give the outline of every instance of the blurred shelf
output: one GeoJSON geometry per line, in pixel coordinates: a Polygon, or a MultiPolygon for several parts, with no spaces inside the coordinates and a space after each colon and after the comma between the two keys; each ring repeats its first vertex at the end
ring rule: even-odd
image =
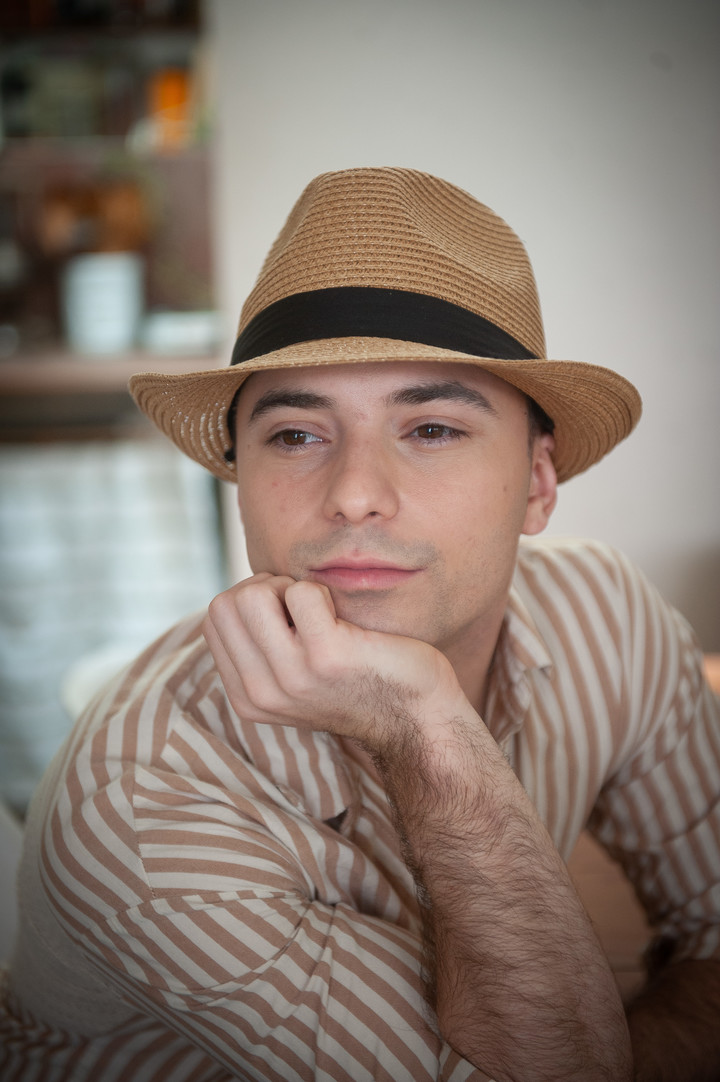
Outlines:
{"type": "Polygon", "coordinates": [[[146,371],[174,374],[222,367],[224,362],[217,356],[169,356],[139,351],[126,354],[84,358],[67,351],[57,350],[30,354],[0,362],[0,443],[42,443],[60,440],[109,439],[147,437],[155,430],[136,407],[127,390],[128,379],[135,373],[146,371]]]}
{"type": "Polygon", "coordinates": [[[72,394],[125,389],[130,376],[138,372],[149,371],[172,374],[221,367],[224,361],[215,355],[193,356],[174,356],[138,350],[131,353],[81,356],[68,350],[57,349],[31,353],[0,362],[0,391],[2,395],[26,396],[39,393],[54,394],[72,394]]]}

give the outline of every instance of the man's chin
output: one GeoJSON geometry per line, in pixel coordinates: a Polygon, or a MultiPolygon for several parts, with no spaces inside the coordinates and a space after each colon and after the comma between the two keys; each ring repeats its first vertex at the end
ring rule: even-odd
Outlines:
{"type": "Polygon", "coordinates": [[[388,595],[391,591],[375,592],[371,594],[366,592],[349,595],[330,589],[338,618],[355,625],[365,630],[416,638],[420,638],[415,622],[397,612],[397,608],[388,595]]]}

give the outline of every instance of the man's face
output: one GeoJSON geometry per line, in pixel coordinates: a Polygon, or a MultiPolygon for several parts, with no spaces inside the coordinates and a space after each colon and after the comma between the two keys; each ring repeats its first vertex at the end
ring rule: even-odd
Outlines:
{"type": "Polygon", "coordinates": [[[474,647],[499,630],[521,532],[536,533],[544,527],[554,502],[554,473],[549,457],[551,436],[536,437],[529,446],[527,402],[511,385],[469,364],[385,363],[289,369],[254,374],[242,389],[237,410],[238,496],[252,570],[321,582],[329,588],[339,617],[363,627],[409,636],[429,642],[449,654],[474,647]]]}

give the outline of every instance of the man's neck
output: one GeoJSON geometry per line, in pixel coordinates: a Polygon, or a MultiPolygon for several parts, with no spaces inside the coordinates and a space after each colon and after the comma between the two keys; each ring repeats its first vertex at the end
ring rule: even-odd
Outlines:
{"type": "Polygon", "coordinates": [[[459,683],[468,700],[476,711],[483,717],[485,709],[489,684],[489,679],[505,612],[504,607],[493,620],[485,623],[481,631],[473,634],[468,633],[457,641],[444,647],[442,651],[453,666],[459,683]]]}

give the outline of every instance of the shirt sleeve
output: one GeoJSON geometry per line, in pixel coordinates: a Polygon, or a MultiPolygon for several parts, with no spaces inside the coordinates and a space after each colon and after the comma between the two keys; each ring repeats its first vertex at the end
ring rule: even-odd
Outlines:
{"type": "Polygon", "coordinates": [[[590,830],[621,864],[634,887],[656,937],[653,948],[665,959],[720,957],[720,725],[718,700],[704,678],[702,652],[688,624],[627,561],[618,556],[616,612],[623,613],[621,653],[624,667],[620,725],[624,738],[619,765],[604,787],[590,821],[590,830]]]}
{"type": "Polygon", "coordinates": [[[293,895],[253,890],[230,899],[178,899],[171,907],[155,902],[120,915],[107,930],[108,944],[114,953],[113,977],[124,989],[126,997],[198,1046],[234,1077],[268,1080],[319,1079],[336,1082],[412,1082],[427,1080],[489,1082],[488,1076],[461,1058],[433,1032],[426,1015],[417,973],[418,946],[411,935],[379,919],[360,914],[344,905],[328,906],[293,895]]]}

